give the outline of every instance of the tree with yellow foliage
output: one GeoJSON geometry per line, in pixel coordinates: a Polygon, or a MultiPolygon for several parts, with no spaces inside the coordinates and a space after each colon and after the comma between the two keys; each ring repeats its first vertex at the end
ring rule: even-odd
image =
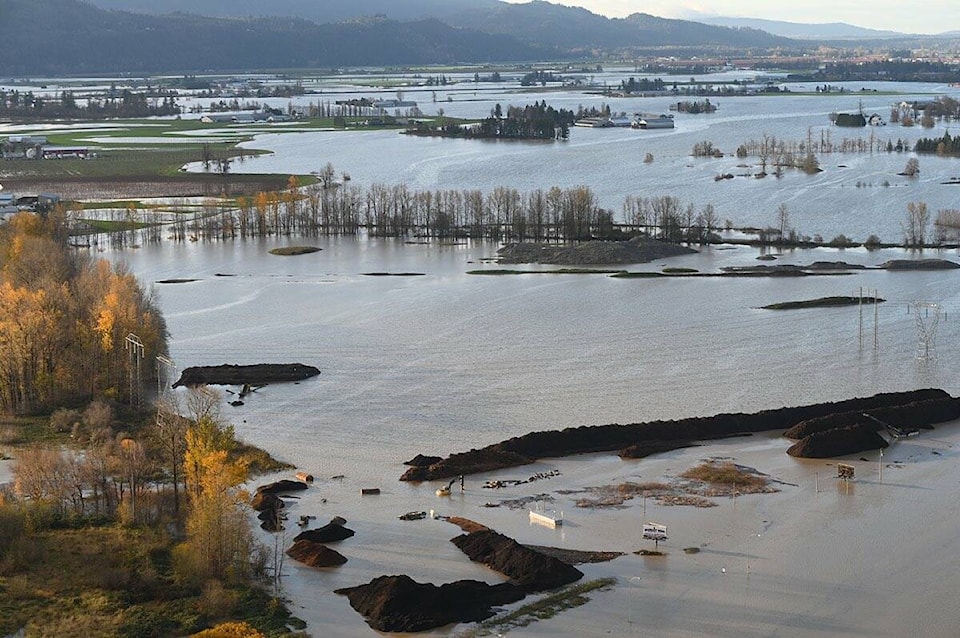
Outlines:
{"type": "MultiPolygon", "coordinates": [[[[64,403],[99,398],[124,399],[129,391],[129,362],[124,341],[131,332],[142,338],[147,359],[166,351],[166,325],[151,296],[142,289],[134,276],[122,267],[75,252],[67,245],[62,216],[55,212],[45,216],[22,213],[0,227],[0,413],[27,414],[51,409],[64,403]]],[[[154,366],[143,367],[149,373],[154,366]]]]}
{"type": "Polygon", "coordinates": [[[188,428],[185,438],[184,474],[189,496],[189,509],[186,523],[187,541],[178,551],[181,575],[198,582],[213,578],[222,579],[245,576],[248,572],[254,544],[247,518],[249,495],[237,486],[247,478],[246,463],[230,459],[230,452],[236,444],[232,428],[207,413],[188,428]]]}

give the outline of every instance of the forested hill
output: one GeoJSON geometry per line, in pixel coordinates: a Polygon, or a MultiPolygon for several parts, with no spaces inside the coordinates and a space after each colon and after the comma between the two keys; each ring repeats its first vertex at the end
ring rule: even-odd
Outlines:
{"type": "Polygon", "coordinates": [[[135,73],[310,68],[533,60],[559,56],[557,51],[524,43],[509,35],[484,33],[466,28],[452,27],[432,18],[413,22],[399,22],[382,18],[367,18],[344,23],[320,25],[306,20],[290,18],[212,18],[181,14],[157,16],[103,10],[77,0],[0,0],[0,42],[4,42],[0,63],[0,76],[128,72],[135,73]]]}
{"type": "Polygon", "coordinates": [[[384,15],[389,18],[403,21],[432,17],[442,19],[467,9],[492,8],[500,4],[499,0],[267,0],[89,0],[92,4],[101,8],[153,14],[166,14],[178,12],[217,17],[275,16],[301,18],[320,23],[334,23],[362,16],[384,15]]]}
{"type": "Polygon", "coordinates": [[[581,8],[567,7],[539,0],[523,4],[500,3],[495,9],[473,9],[448,19],[451,24],[466,25],[485,32],[511,35],[523,41],[565,49],[580,48],[628,48],[666,46],[714,46],[743,48],[786,46],[797,45],[795,41],[754,29],[738,29],[708,25],[682,20],[661,18],[641,13],[637,13],[622,19],[610,19],[581,8]]]}

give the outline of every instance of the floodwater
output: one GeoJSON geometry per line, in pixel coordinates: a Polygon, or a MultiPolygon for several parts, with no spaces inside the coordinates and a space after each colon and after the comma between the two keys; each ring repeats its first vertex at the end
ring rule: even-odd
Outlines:
{"type": "MultiPolygon", "coordinates": [[[[478,276],[465,274],[496,254],[497,245],[481,242],[452,245],[363,238],[278,239],[157,245],[111,252],[147,284],[166,279],[198,279],[191,283],[155,286],[171,332],[170,350],[178,368],[226,363],[299,362],[319,366],[322,375],[300,383],[269,385],[246,398],[244,407],[223,407],[240,436],[318,478],[291,506],[291,524],[301,514],[345,517],[358,535],[336,546],[350,561],[336,570],[314,570],[286,561],[283,586],[315,636],[373,635],[335,588],[361,584],[378,575],[404,573],[435,584],[466,577],[498,582],[499,576],[466,560],[449,541],[459,530],[436,521],[399,522],[399,513],[428,509],[475,518],[525,542],[583,549],[639,549],[638,526],[645,516],[671,525],[676,537],[663,564],[629,556],[585,569],[590,577],[614,574],[620,584],[586,605],[517,635],[718,635],[861,635],[946,634],[950,613],[920,603],[928,568],[949,592],[959,571],[915,548],[903,517],[925,517],[952,504],[956,471],[940,469],[957,443],[955,431],[890,451],[904,465],[892,492],[865,481],[850,493],[818,497],[812,487],[835,471],[826,463],[793,461],[778,436],[729,440],[640,462],[625,462],[612,455],[556,460],[468,479],[466,493],[439,500],[435,484],[401,484],[402,462],[420,453],[446,455],[536,430],[764,409],[926,387],[958,393],[958,271],[896,272],[872,270],[825,277],[612,279],[603,275],[478,276]],[[778,496],[745,497],[707,512],[633,503],[621,511],[578,510],[560,490],[674,475],[714,454],[746,461],[788,483],[778,496]],[[529,527],[525,510],[483,507],[509,497],[537,496],[565,511],[568,524],[558,531],[529,527]],[[769,303],[857,293],[874,289],[885,302],[876,307],[766,311],[769,303]],[[886,558],[918,593],[896,618],[876,606],[893,595],[880,577],[886,558]],[[479,485],[488,478],[520,478],[558,468],[563,477],[493,494],[479,485]],[[295,257],[270,256],[271,247],[310,242],[323,251],[295,257]],[[688,559],[679,548],[698,543],[710,551],[688,559]],[[418,273],[422,276],[369,277],[370,272],[418,273]],[[926,359],[916,358],[921,334],[927,337],[926,359]],[[381,488],[381,496],[360,497],[368,486],[381,488]],[[913,302],[929,303],[918,316],[913,302]]],[[[722,99],[716,115],[679,116],[676,131],[574,130],[569,143],[515,144],[408,138],[393,132],[319,132],[259,136],[250,146],[274,150],[233,170],[305,173],[331,162],[360,185],[403,182],[418,188],[543,188],[589,184],[605,205],[618,209],[624,195],[675,195],[698,206],[710,203],[738,225],[773,225],[777,205],[787,202],[792,225],[802,234],[900,240],[906,202],[925,200],[932,211],[953,206],[960,187],[939,184],[960,171],[959,161],[923,156],[919,180],[896,177],[909,155],[821,156],[822,174],[713,181],[717,172],[740,172],[737,159],[693,160],[691,145],[706,138],[725,150],[766,133],[794,141],[818,134],[831,110],[855,110],[861,97],[867,111],[888,115],[892,96],[850,95],[722,99]]],[[[802,264],[828,259],[874,266],[893,258],[939,257],[959,261],[957,253],[818,249],[786,252],[776,262],[802,264]]],[[[631,268],[658,271],[667,265],[717,273],[723,266],[756,264],[756,248],[723,246],[631,268]]],[[[516,105],[540,98],[566,106],[599,104],[604,99],[579,94],[503,95],[516,105]]],[[[889,126],[875,131],[831,131],[832,136],[918,137],[943,132],[889,126]]],[[[483,115],[498,98],[461,100],[441,104],[449,115],[483,115]]],[[[946,523],[923,529],[923,539],[955,556],[956,535],[946,523]]],[[[612,101],[615,110],[666,111],[667,99],[612,101]]],[[[295,529],[281,537],[264,540],[289,545],[295,529]]],[[[456,635],[457,626],[430,635],[456,635]]]]}
{"type": "MultiPolygon", "coordinates": [[[[754,178],[761,170],[759,158],[737,159],[734,153],[739,145],[768,136],[790,142],[855,139],[903,142],[910,149],[920,137],[941,137],[952,125],[940,122],[932,129],[894,125],[856,129],[834,127],[829,121],[830,112],[877,113],[888,120],[893,102],[931,99],[935,95],[960,96],[960,89],[940,85],[869,83],[846,85],[848,92],[819,95],[765,95],[710,99],[720,107],[714,114],[675,114],[675,130],[590,129],[574,128],[568,141],[555,143],[463,140],[409,137],[394,131],[317,132],[264,134],[244,146],[272,150],[272,154],[234,163],[234,172],[304,173],[321,169],[328,161],[363,187],[373,183],[404,184],[417,189],[478,189],[488,192],[500,185],[526,191],[588,184],[601,204],[620,217],[625,196],[675,196],[698,209],[713,203],[720,220],[730,220],[735,226],[774,227],[778,206],[787,204],[792,227],[801,235],[830,239],[840,234],[862,241],[873,233],[886,242],[901,243],[907,203],[923,200],[933,215],[940,209],[956,208],[960,185],[943,183],[960,176],[960,159],[921,155],[919,178],[899,176],[912,153],[820,154],[821,173],[810,175],[786,169],[782,177],[754,178]],[[691,158],[693,145],[708,140],[727,155],[720,159],[691,158]],[[733,174],[735,179],[715,181],[720,174],[733,174]],[[647,152],[654,156],[653,163],[643,163],[647,152]],[[872,91],[901,91],[895,96],[872,91]]],[[[424,113],[463,117],[485,117],[497,103],[520,106],[542,100],[557,108],[599,107],[608,103],[613,111],[667,113],[670,104],[681,98],[610,98],[578,92],[478,93],[452,87],[439,94],[438,100],[419,104],[424,113]]],[[[350,97],[350,95],[300,97],[294,104],[350,97]]],[[[793,91],[813,90],[813,86],[790,85],[793,91]]],[[[407,95],[407,99],[422,99],[427,96],[407,95]]]]}
{"type": "MultiPolygon", "coordinates": [[[[337,545],[350,562],[334,570],[312,570],[287,560],[285,586],[297,614],[308,620],[315,636],[363,636],[366,625],[332,589],[359,584],[381,574],[407,573],[419,581],[444,582],[467,577],[497,582],[496,574],[468,562],[448,540],[459,532],[437,522],[402,523],[395,518],[406,511],[430,509],[480,520],[527,542],[587,549],[638,549],[639,504],[618,513],[575,510],[572,499],[555,491],[678,473],[715,448],[684,453],[683,461],[626,464],[613,455],[581,460],[552,461],[469,479],[467,493],[438,500],[435,485],[399,483],[404,461],[419,453],[447,455],[535,430],[763,409],[924,387],[942,387],[956,395],[958,372],[953,351],[960,328],[953,316],[960,300],[960,273],[863,271],[851,275],[784,279],[678,278],[619,280],[600,275],[476,276],[465,273],[496,252],[495,244],[406,244],[396,240],[337,238],[316,240],[322,252],[282,258],[266,252],[288,240],[177,244],[170,242],[117,253],[144,282],[191,277],[197,282],[155,286],[171,331],[171,355],[178,366],[297,361],[318,366],[323,374],[298,384],[269,385],[246,398],[246,406],[223,408],[240,436],[319,478],[290,508],[291,530],[277,542],[290,544],[298,515],[344,516],[357,536],[337,545]],[[482,507],[489,501],[547,493],[572,521],[561,533],[526,526],[526,511],[482,507]],[[773,302],[857,293],[861,288],[877,291],[886,302],[864,311],[862,347],[858,307],[774,312],[758,308],[773,302]],[[924,315],[929,330],[939,318],[933,358],[917,360],[918,326],[910,304],[917,300],[940,304],[944,312],[924,315]],[[560,467],[564,478],[495,493],[479,488],[486,478],[518,478],[560,467]],[[422,276],[368,277],[367,272],[421,272],[422,276]],[[360,497],[365,487],[380,487],[381,496],[360,497]]],[[[716,273],[722,266],[756,264],[756,248],[714,249],[632,268],[658,270],[666,265],[716,273]]],[[[816,250],[784,253],[778,263],[842,260],[869,265],[910,255],[904,251],[816,250]]],[[[702,515],[662,508],[659,517],[705,530],[697,539],[725,548],[726,528],[712,529],[713,510],[702,515]]],[[[783,465],[785,473],[808,482],[814,469],[787,459],[780,443],[756,462],[764,472],[783,465]]],[[[621,589],[578,611],[582,623],[626,607],[621,589]]],[[[613,574],[626,584],[639,568],[635,559],[620,559],[588,573],[613,574]]],[[[719,454],[747,461],[749,447],[738,441],[722,443],[719,454]]],[[[787,589],[797,596],[820,581],[812,580],[787,589]]],[[[709,635],[690,631],[678,623],[676,635],[709,635]]],[[[565,636],[562,618],[549,626],[565,636]]]]}

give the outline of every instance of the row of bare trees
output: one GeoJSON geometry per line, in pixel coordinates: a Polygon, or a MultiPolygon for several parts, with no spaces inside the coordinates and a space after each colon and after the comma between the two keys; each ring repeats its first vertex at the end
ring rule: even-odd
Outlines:
{"type": "MultiPolygon", "coordinates": [[[[613,213],[600,207],[592,190],[584,185],[563,189],[556,187],[524,193],[512,188],[498,187],[488,193],[478,190],[413,190],[404,185],[373,184],[365,190],[348,184],[317,185],[298,190],[292,180],[289,188],[279,192],[262,192],[253,197],[238,198],[236,206],[220,208],[214,205],[192,215],[183,215],[169,227],[171,238],[201,240],[278,236],[357,235],[363,228],[369,236],[392,237],[417,236],[441,238],[467,238],[501,240],[566,241],[610,237],[615,231],[613,213]]],[[[159,234],[154,226],[140,231],[144,241],[159,241],[159,234]]]]}

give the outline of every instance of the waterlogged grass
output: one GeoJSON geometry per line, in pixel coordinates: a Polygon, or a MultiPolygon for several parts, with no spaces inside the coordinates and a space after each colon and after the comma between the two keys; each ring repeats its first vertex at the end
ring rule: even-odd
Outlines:
{"type": "Polygon", "coordinates": [[[581,606],[590,601],[586,594],[593,591],[610,589],[618,581],[614,578],[603,578],[570,586],[531,603],[524,605],[516,610],[490,619],[481,623],[476,627],[457,635],[457,638],[478,638],[505,633],[512,629],[525,627],[535,622],[552,618],[563,611],[581,606]]]}
{"type": "Polygon", "coordinates": [[[554,274],[560,274],[564,275],[573,274],[602,274],[615,276],[626,273],[621,270],[607,270],[583,268],[563,268],[552,270],[526,270],[504,269],[487,269],[466,271],[468,275],[497,275],[554,274]]]}
{"type": "Polygon", "coordinates": [[[693,268],[677,267],[666,267],[661,271],[665,274],[673,275],[694,274],[699,272],[698,270],[693,268]]]}

